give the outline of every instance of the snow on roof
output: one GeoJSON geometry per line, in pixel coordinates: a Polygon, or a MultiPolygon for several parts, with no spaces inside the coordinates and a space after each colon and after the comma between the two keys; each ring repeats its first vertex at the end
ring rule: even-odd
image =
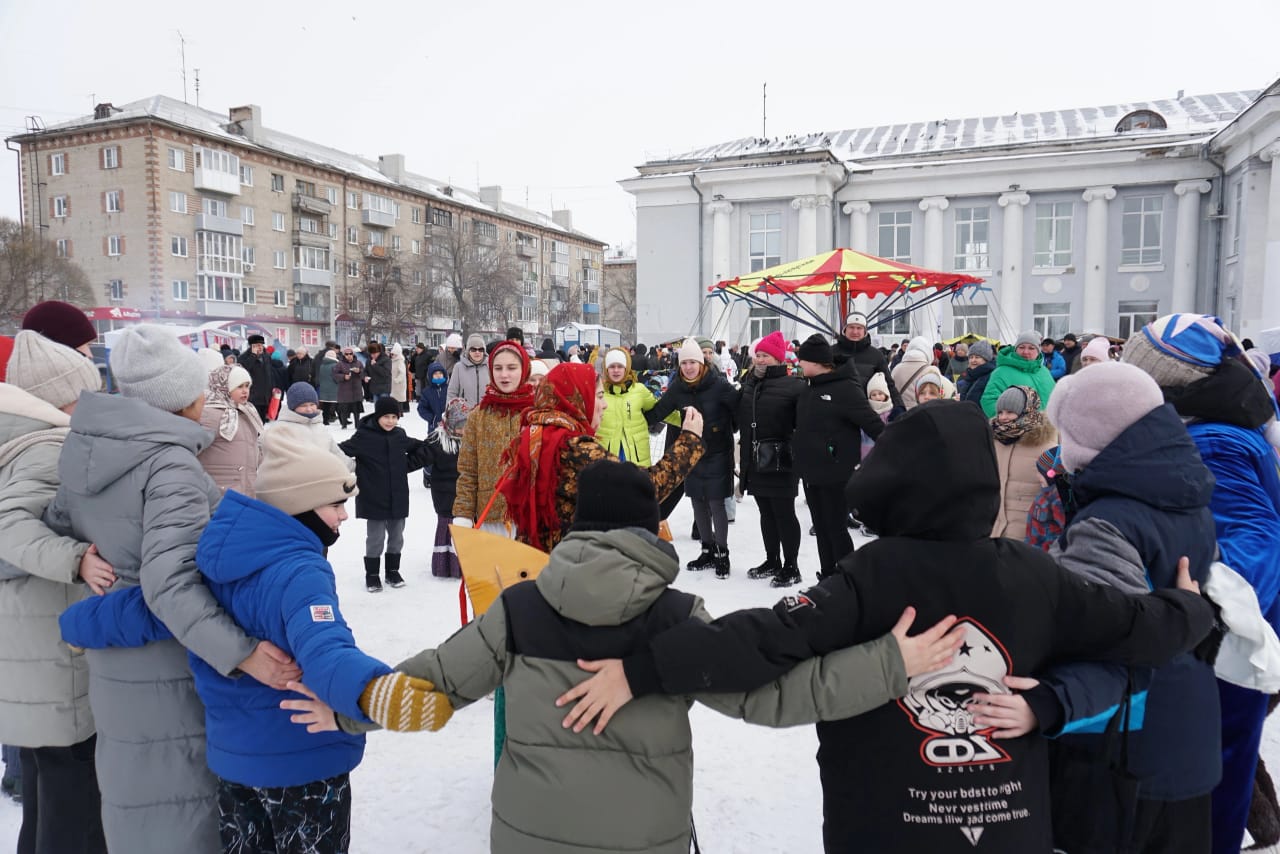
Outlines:
{"type": "Polygon", "coordinates": [[[200,134],[251,148],[257,148],[283,154],[294,159],[337,170],[372,183],[404,188],[465,207],[497,214],[544,229],[573,235],[598,243],[604,243],[576,229],[565,229],[545,213],[503,202],[496,207],[483,202],[478,194],[426,176],[405,172],[402,181],[397,181],[382,173],[374,161],[318,143],[265,127],[257,127],[253,140],[229,130],[233,125],[226,116],[162,95],[155,95],[114,109],[108,119],[95,119],[91,114],[46,127],[45,133],[74,130],[104,121],[121,122],[154,118],[190,129],[200,134]]]}
{"type": "Polygon", "coordinates": [[[1089,139],[1136,137],[1147,139],[1214,133],[1248,107],[1260,94],[1254,90],[1239,91],[1105,106],[976,118],[950,119],[821,132],[766,139],[749,137],[696,149],[674,157],[649,161],[651,165],[667,162],[711,161],[783,153],[795,154],[827,152],[838,160],[849,161],[960,151],[980,148],[1089,139]],[[1167,125],[1166,129],[1119,132],[1115,128],[1122,118],[1138,110],[1158,113],[1167,125]]]}

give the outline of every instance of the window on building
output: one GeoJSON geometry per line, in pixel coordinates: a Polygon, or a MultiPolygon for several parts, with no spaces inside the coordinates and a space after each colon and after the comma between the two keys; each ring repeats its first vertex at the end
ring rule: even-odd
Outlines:
{"type": "Polygon", "coordinates": [[[249,246],[242,246],[242,259],[247,268],[256,264],[256,251],[255,247],[249,246]]]}
{"type": "Polygon", "coordinates": [[[315,218],[303,216],[299,216],[295,222],[298,231],[317,235],[320,231],[320,222],[315,218]]]}
{"type": "Polygon", "coordinates": [[[385,246],[385,235],[380,231],[368,231],[368,241],[370,246],[385,246]]]}
{"type": "Polygon", "coordinates": [[[773,332],[781,330],[781,321],[777,314],[769,309],[759,306],[751,306],[749,316],[749,331],[751,340],[756,340],[773,332]]]}
{"type": "Polygon", "coordinates": [[[56,255],[60,258],[66,258],[71,257],[71,240],[63,238],[56,241],[56,255]]]}
{"type": "Polygon", "coordinates": [[[339,196],[339,190],[334,187],[325,187],[325,198],[330,204],[335,206],[338,204],[339,196]]]}
{"type": "Polygon", "coordinates": [[[107,169],[114,169],[119,167],[120,159],[120,152],[118,146],[108,146],[101,149],[102,161],[102,168],[107,169]]]}
{"type": "Polygon", "coordinates": [[[124,284],[122,279],[111,279],[108,284],[108,291],[109,299],[114,302],[124,301],[124,284]]]}
{"type": "Polygon", "coordinates": [[[287,291],[282,289],[276,289],[274,292],[274,307],[287,307],[287,291]]]}
{"type": "Polygon", "coordinates": [[[346,231],[346,243],[353,245],[358,245],[359,241],[359,229],[355,226],[347,226],[346,231]]]}
{"type": "Polygon", "coordinates": [[[1155,321],[1158,316],[1158,301],[1119,301],[1118,306],[1118,316],[1119,320],[1118,337],[1127,339],[1147,324],[1155,321]]]}
{"type": "Polygon", "coordinates": [[[959,337],[970,334],[986,336],[988,327],[988,307],[984,305],[952,305],[953,325],[953,337],[959,337]]]}
{"type": "Polygon", "coordinates": [[[416,239],[411,241],[411,253],[416,255],[421,254],[421,241],[416,239]]]}
{"type": "Polygon", "coordinates": [[[274,192],[283,192],[285,188],[285,179],[283,174],[275,173],[271,173],[271,190],[274,192]]]}
{"type": "Polygon", "coordinates": [[[287,253],[282,250],[273,250],[273,267],[276,269],[286,269],[287,265],[287,253]]]}
{"type": "Polygon", "coordinates": [[[1123,205],[1121,265],[1151,265],[1160,264],[1162,259],[1162,248],[1161,243],[1163,198],[1158,196],[1125,197],[1123,205]]]}
{"type": "Polygon", "coordinates": [[[396,251],[400,251],[402,244],[402,238],[398,235],[392,235],[392,249],[396,251]]]}
{"type": "Polygon", "coordinates": [[[66,196],[57,196],[52,199],[53,205],[53,218],[65,218],[68,213],[68,200],[66,196]]]}
{"type": "Polygon", "coordinates": [[[878,213],[878,254],[884,258],[903,263],[911,263],[911,234],[912,212],[907,211],[886,211],[878,213]]]}
{"type": "Polygon", "coordinates": [[[1070,303],[1035,303],[1033,307],[1033,328],[1039,336],[1060,339],[1070,331],[1070,303]]]}
{"type": "Polygon", "coordinates": [[[272,226],[273,230],[281,232],[285,231],[285,214],[281,212],[272,212],[272,226]]]}
{"type": "Polygon", "coordinates": [[[185,302],[189,300],[189,282],[186,280],[172,280],[172,299],[175,301],[185,302]]]}
{"type": "Polygon", "coordinates": [[[453,229],[453,215],[451,211],[439,208],[432,208],[431,212],[432,225],[453,229]]]}
{"type": "Polygon", "coordinates": [[[170,211],[178,213],[187,214],[187,198],[185,193],[181,192],[169,192],[170,211]]]}
{"type": "Polygon", "coordinates": [[[171,236],[171,255],[178,257],[188,257],[188,239],[184,236],[175,236],[171,236]]]}
{"type": "Polygon", "coordinates": [[[198,231],[197,236],[197,268],[201,273],[224,274],[239,276],[243,274],[242,240],[240,236],[211,231],[198,231]]]}
{"type": "Polygon", "coordinates": [[[256,305],[256,288],[251,286],[242,286],[242,295],[243,303],[247,305],[256,305]]]}
{"type": "Polygon", "coordinates": [[[346,205],[348,209],[359,209],[359,196],[358,192],[352,191],[348,191],[346,195],[346,205]]]}
{"type": "Polygon", "coordinates": [[[347,310],[353,312],[359,312],[359,297],[356,295],[347,295],[347,310]]]}
{"type": "Polygon", "coordinates": [[[1125,133],[1137,130],[1162,130],[1167,129],[1166,120],[1157,112],[1150,110],[1143,109],[1131,112],[1122,118],[1115,127],[1115,133],[1125,133]]]}
{"type": "Polygon", "coordinates": [[[990,226],[989,207],[960,207],[956,209],[955,226],[955,257],[954,268],[959,271],[990,270],[989,239],[990,226]]]}
{"type": "Polygon", "coordinates": [[[363,208],[366,210],[388,214],[394,216],[398,207],[391,198],[377,194],[367,192],[363,194],[363,208]]]}
{"type": "Polygon", "coordinates": [[[329,259],[329,250],[323,248],[303,246],[294,246],[294,268],[315,270],[329,272],[330,268],[329,259]]]}
{"type": "MultiPolygon", "coordinates": [[[[751,214],[749,218],[749,265],[752,272],[774,266],[781,263],[781,213],[762,213],[760,214],[751,214]]],[[[726,276],[730,271],[721,271],[726,276]]]]}
{"type": "Polygon", "coordinates": [[[254,184],[254,171],[252,166],[241,164],[239,168],[240,176],[240,182],[242,186],[247,186],[252,187],[254,184]]]}
{"type": "Polygon", "coordinates": [[[121,191],[117,190],[107,191],[104,195],[104,205],[106,213],[116,213],[121,212],[122,208],[121,200],[122,196],[121,191]]]}
{"type": "Polygon", "coordinates": [[[1055,202],[1053,203],[1040,203],[1036,204],[1034,267],[1056,268],[1069,266],[1071,262],[1071,241],[1073,202],[1055,202]]]}
{"type": "Polygon", "coordinates": [[[168,168],[181,172],[185,172],[186,168],[186,164],[185,151],[178,148],[169,147],[167,150],[167,156],[168,168]]]}
{"type": "Polygon", "coordinates": [[[248,206],[243,206],[241,209],[243,225],[251,226],[255,225],[255,208],[248,206]]]}
{"type": "Polygon", "coordinates": [[[66,157],[65,153],[55,153],[50,156],[50,174],[56,176],[64,175],[66,172],[66,157]]]}
{"type": "Polygon", "coordinates": [[[416,206],[411,208],[411,222],[415,224],[421,224],[422,220],[421,213],[422,215],[422,209],[416,206]]]}
{"type": "Polygon", "coordinates": [[[107,235],[107,254],[110,256],[118,256],[123,254],[123,241],[121,235],[107,235]]]}
{"type": "Polygon", "coordinates": [[[220,173],[238,178],[241,174],[239,157],[227,151],[199,146],[193,146],[193,158],[195,166],[202,169],[220,173]]]}
{"type": "Polygon", "coordinates": [[[199,275],[197,282],[197,299],[208,301],[229,302],[242,303],[241,280],[236,277],[216,275],[199,275]]]}
{"type": "Polygon", "coordinates": [[[497,225],[491,222],[481,221],[474,221],[474,232],[477,237],[489,238],[495,240],[498,238],[498,229],[497,225]]]}
{"type": "Polygon", "coordinates": [[[1238,255],[1240,250],[1240,240],[1243,222],[1242,214],[1244,190],[1243,179],[1239,179],[1234,183],[1232,192],[1233,198],[1231,255],[1238,255]]]}
{"type": "Polygon", "coordinates": [[[205,215],[216,216],[225,218],[227,215],[228,207],[225,200],[208,197],[202,197],[202,210],[205,215]]]}
{"type": "Polygon", "coordinates": [[[320,344],[320,330],[317,328],[308,328],[300,329],[300,342],[302,346],[311,347],[318,347],[320,344]]]}

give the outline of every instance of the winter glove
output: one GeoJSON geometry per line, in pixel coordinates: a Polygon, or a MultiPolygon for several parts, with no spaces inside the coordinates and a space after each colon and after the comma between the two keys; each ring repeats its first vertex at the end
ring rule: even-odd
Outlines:
{"type": "Polygon", "coordinates": [[[358,701],[360,709],[371,719],[388,730],[400,732],[438,731],[454,713],[448,697],[436,691],[433,683],[396,672],[380,676],[367,684],[358,701]]]}
{"type": "Polygon", "coordinates": [[[1212,666],[1215,662],[1228,629],[1221,616],[1221,608],[1207,595],[1201,592],[1201,597],[1211,606],[1214,616],[1213,626],[1205,637],[1193,650],[1194,657],[1212,666]]]}

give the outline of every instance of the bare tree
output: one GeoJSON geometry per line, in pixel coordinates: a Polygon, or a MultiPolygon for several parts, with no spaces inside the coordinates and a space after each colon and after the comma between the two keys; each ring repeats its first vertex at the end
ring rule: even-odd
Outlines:
{"type": "Polygon", "coordinates": [[[492,236],[485,235],[477,226],[482,224],[479,220],[452,225],[434,225],[431,231],[431,251],[428,264],[435,269],[436,284],[433,296],[450,303],[465,332],[504,330],[515,318],[521,294],[519,267],[511,247],[497,239],[496,230],[492,236]]]}
{"type": "Polygon", "coordinates": [[[605,302],[603,314],[603,325],[620,330],[622,341],[635,343],[636,337],[637,315],[637,282],[635,264],[624,265],[606,265],[603,277],[603,295],[605,302]]]}
{"type": "Polygon", "coordinates": [[[425,283],[425,272],[422,263],[408,261],[397,251],[384,246],[365,246],[359,282],[355,287],[362,311],[363,323],[359,332],[359,341],[366,341],[375,336],[384,335],[390,342],[406,342],[415,337],[429,306],[429,293],[425,283]]]}
{"type": "Polygon", "coordinates": [[[0,327],[9,332],[19,328],[22,316],[32,305],[48,299],[56,299],[82,306],[90,305],[94,298],[85,272],[71,260],[58,257],[54,244],[36,238],[17,221],[0,217],[0,327]]]}

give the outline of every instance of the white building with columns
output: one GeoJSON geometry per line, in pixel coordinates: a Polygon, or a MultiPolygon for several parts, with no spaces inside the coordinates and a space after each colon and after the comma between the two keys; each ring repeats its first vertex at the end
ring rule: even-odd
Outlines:
{"type": "MultiPolygon", "coordinates": [[[[620,184],[637,198],[638,339],[652,343],[692,332],[741,343],[779,327],[789,337],[805,337],[807,330],[764,309],[707,298],[709,287],[720,280],[842,246],[933,269],[960,271],[983,277],[986,285],[913,310],[910,316],[876,330],[883,335],[923,334],[935,340],[971,332],[1009,339],[1026,328],[1057,337],[1071,331],[1126,337],[1153,317],[1179,310],[1213,311],[1246,337],[1280,323],[1280,85],[1279,80],[1264,91],[1243,91],[1059,111],[863,128],[770,139],[740,139],[645,163],[620,184]]],[[[809,299],[816,311],[835,321],[834,301],[809,299]]]]}

